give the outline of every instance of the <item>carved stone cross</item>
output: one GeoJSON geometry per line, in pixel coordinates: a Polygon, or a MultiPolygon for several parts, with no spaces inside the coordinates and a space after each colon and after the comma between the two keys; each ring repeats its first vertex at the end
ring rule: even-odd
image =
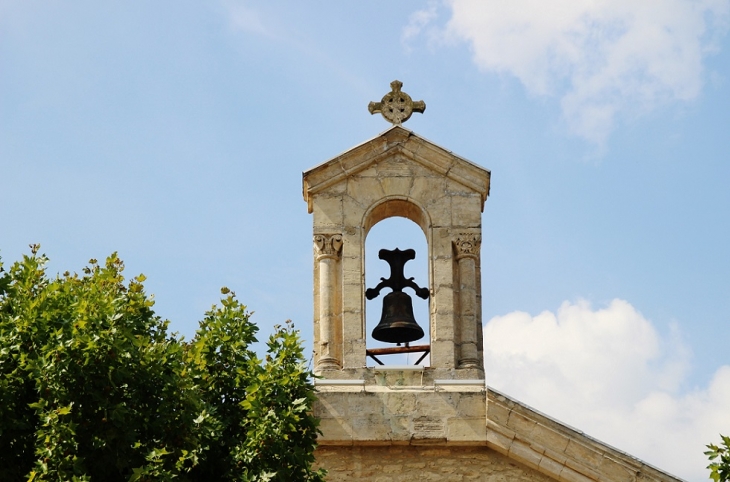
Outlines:
{"type": "Polygon", "coordinates": [[[424,113],[426,106],[425,101],[413,101],[411,97],[406,93],[401,91],[402,82],[395,80],[390,83],[392,91],[388,93],[382,98],[381,102],[369,102],[368,109],[371,114],[380,113],[386,120],[394,125],[400,125],[411,117],[413,112],[424,113]]]}

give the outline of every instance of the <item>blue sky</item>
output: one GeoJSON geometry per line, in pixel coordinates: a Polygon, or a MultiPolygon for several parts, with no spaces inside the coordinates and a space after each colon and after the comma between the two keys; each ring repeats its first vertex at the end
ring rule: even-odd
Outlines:
{"type": "MultiPolygon", "coordinates": [[[[483,305],[488,384],[592,435],[689,480],[705,480],[703,445],[730,431],[730,249],[730,134],[730,2],[724,0],[593,1],[295,2],[111,2],[0,0],[0,255],[6,265],[29,252],[27,244],[41,243],[54,271],[80,271],[87,261],[119,251],[130,277],[144,272],[159,315],[172,321],[173,328],[190,338],[203,314],[228,285],[250,308],[263,333],[289,317],[311,339],[312,269],[311,219],[301,195],[301,172],[385,130],[389,124],[367,112],[368,101],[381,99],[395,78],[415,100],[425,99],[427,112],[415,115],[404,127],[492,171],[492,190],[483,215],[483,305]]],[[[418,232],[403,219],[396,228],[370,237],[369,244],[418,245],[418,232]]]]}

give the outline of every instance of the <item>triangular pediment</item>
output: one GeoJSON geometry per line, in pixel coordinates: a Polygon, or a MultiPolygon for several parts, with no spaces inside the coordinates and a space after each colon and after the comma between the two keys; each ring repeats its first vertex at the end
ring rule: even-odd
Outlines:
{"type": "Polygon", "coordinates": [[[400,126],[393,126],[374,138],[356,146],[329,160],[308,170],[303,173],[303,194],[311,213],[311,197],[316,194],[387,159],[398,156],[411,161],[436,174],[443,176],[460,184],[481,196],[483,206],[489,193],[490,183],[490,172],[474,163],[451,152],[416,134],[400,126]]]}

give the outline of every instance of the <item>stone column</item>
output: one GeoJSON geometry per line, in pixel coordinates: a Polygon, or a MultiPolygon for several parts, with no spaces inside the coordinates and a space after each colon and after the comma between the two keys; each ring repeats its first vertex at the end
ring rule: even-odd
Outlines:
{"type": "Polygon", "coordinates": [[[316,259],[319,264],[319,310],[319,322],[320,326],[319,341],[320,349],[317,370],[341,369],[341,361],[336,358],[336,352],[334,346],[336,342],[334,338],[335,332],[334,322],[336,305],[337,264],[341,254],[342,244],[342,236],[338,234],[321,234],[313,236],[316,255],[316,259]]]}
{"type": "Polygon", "coordinates": [[[478,321],[477,316],[478,310],[477,301],[477,261],[482,237],[477,234],[460,234],[454,242],[458,266],[459,284],[459,299],[460,305],[459,318],[461,337],[461,348],[459,357],[458,368],[479,368],[479,357],[477,344],[478,336],[478,321]]]}

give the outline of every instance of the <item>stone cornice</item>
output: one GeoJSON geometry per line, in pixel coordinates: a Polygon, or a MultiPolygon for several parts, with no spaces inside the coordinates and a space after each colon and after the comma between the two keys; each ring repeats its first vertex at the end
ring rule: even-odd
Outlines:
{"type": "Polygon", "coordinates": [[[632,482],[681,482],[681,480],[638,459],[590,437],[532,409],[490,388],[488,392],[487,411],[487,446],[525,465],[560,481],[581,482],[601,481],[632,482]]]}

